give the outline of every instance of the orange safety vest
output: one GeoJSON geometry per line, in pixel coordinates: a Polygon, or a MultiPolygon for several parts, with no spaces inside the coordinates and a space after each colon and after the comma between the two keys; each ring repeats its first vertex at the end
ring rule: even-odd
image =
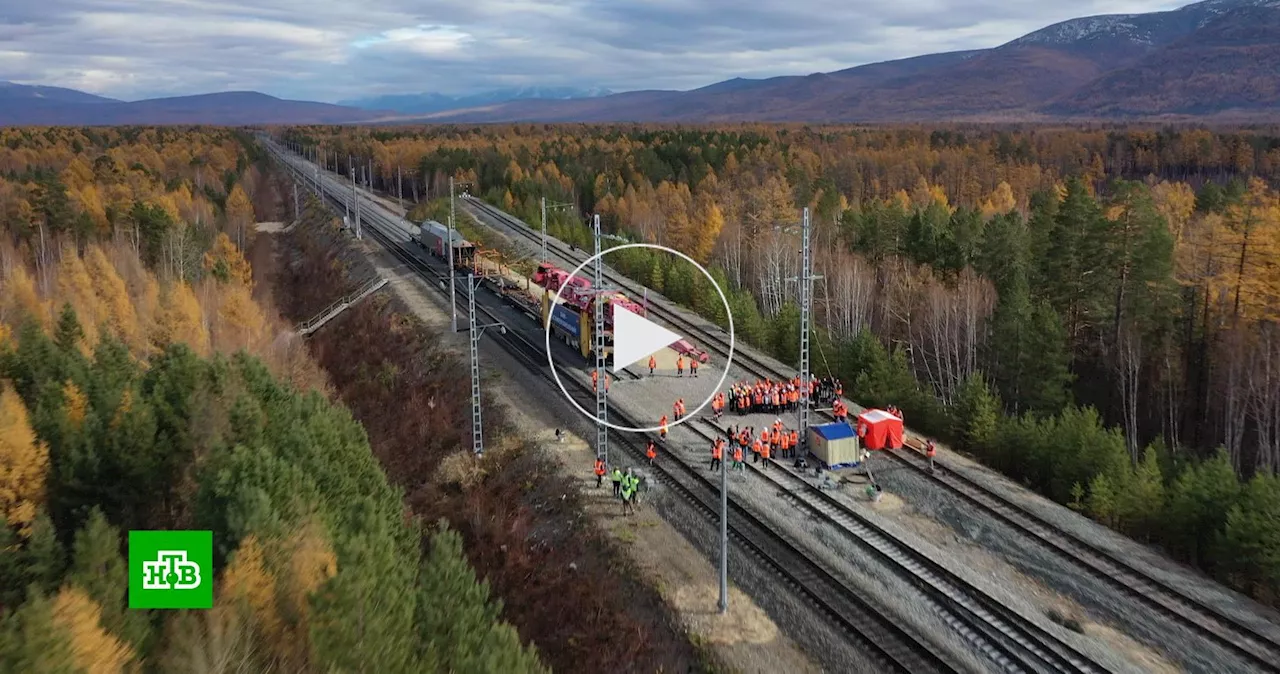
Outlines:
{"type": "Polygon", "coordinates": [[[789,447],[789,437],[790,437],[788,433],[781,433],[780,444],[780,449],[787,450],[789,447]]]}
{"type": "Polygon", "coordinates": [[[595,462],[595,467],[594,471],[596,475],[601,476],[605,475],[605,464],[603,460],[597,459],[595,462]]]}
{"type": "Polygon", "coordinates": [[[651,369],[655,369],[656,367],[656,360],[652,355],[649,359],[648,363],[648,367],[651,369]]]}
{"type": "Polygon", "coordinates": [[[712,459],[721,459],[723,450],[722,445],[719,441],[713,445],[712,452],[712,459]]]}
{"type": "Polygon", "coordinates": [[[790,432],[789,446],[793,448],[798,446],[798,442],[799,436],[798,431],[794,430],[790,432]]]}
{"type": "Polygon", "coordinates": [[[752,443],[752,452],[756,454],[761,454],[762,443],[758,440],[752,443]]]}
{"type": "Polygon", "coordinates": [[[743,458],[743,452],[741,446],[735,448],[733,454],[733,459],[738,462],[742,462],[743,458]]]}
{"type": "Polygon", "coordinates": [[[926,452],[927,456],[931,458],[936,456],[936,447],[932,441],[927,444],[926,448],[926,452]]]}
{"type": "Polygon", "coordinates": [[[761,453],[762,458],[766,459],[770,458],[770,445],[762,443],[761,448],[760,455],[761,453]]]}
{"type": "Polygon", "coordinates": [[[771,440],[772,444],[777,445],[781,443],[781,431],[775,430],[772,435],[771,440]]]}
{"type": "Polygon", "coordinates": [[[655,446],[652,442],[648,444],[646,452],[646,456],[651,459],[656,458],[656,451],[655,446]]]}
{"type": "Polygon", "coordinates": [[[678,357],[676,365],[677,365],[677,369],[683,369],[684,365],[684,361],[683,357],[678,357]]]}
{"type": "Polygon", "coordinates": [[[660,427],[661,433],[665,436],[667,432],[668,420],[667,416],[663,415],[660,420],[660,427]]]}

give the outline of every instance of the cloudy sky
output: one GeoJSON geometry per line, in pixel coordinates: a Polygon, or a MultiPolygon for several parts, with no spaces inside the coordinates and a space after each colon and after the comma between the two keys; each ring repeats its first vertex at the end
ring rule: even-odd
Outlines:
{"type": "Polygon", "coordinates": [[[432,91],[455,94],[524,85],[606,87],[617,91],[648,88],[693,88],[736,76],[759,77],[835,70],[859,64],[934,52],[994,46],[1054,22],[1091,14],[1159,11],[1187,3],[1155,0],[1079,0],[1069,3],[1014,0],[87,0],[0,0],[0,80],[69,87],[125,99],[231,90],[257,90],[283,97],[330,101],[380,94],[432,91]]]}

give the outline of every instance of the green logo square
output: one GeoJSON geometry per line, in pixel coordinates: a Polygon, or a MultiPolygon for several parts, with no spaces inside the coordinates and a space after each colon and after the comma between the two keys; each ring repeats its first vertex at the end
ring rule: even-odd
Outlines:
{"type": "Polygon", "coordinates": [[[128,537],[129,607],[137,609],[210,609],[213,605],[212,531],[130,531],[128,537]]]}

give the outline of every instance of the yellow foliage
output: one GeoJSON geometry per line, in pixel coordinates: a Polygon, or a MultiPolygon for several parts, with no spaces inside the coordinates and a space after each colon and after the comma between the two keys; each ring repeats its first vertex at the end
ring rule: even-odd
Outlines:
{"type": "Polygon", "coordinates": [[[12,339],[12,331],[8,326],[3,323],[0,323],[0,349],[2,349],[10,346],[10,342],[12,339]]]}
{"type": "Polygon", "coordinates": [[[15,324],[17,316],[24,313],[33,317],[43,326],[48,326],[50,317],[48,306],[39,296],[33,280],[23,265],[17,264],[11,267],[0,285],[0,307],[6,317],[13,317],[15,324]]]}
{"type": "Polygon", "coordinates": [[[99,247],[91,246],[86,253],[85,260],[87,271],[99,301],[98,306],[107,325],[112,333],[132,348],[137,349],[142,346],[139,335],[138,318],[124,281],[117,272],[114,266],[99,247]]]}
{"type": "Polygon", "coordinates": [[[892,206],[896,204],[898,208],[904,211],[910,212],[912,207],[912,200],[906,191],[901,189],[896,191],[892,197],[887,200],[887,205],[892,206]]]}
{"type": "Polygon", "coordinates": [[[86,396],[73,381],[69,380],[64,383],[63,392],[65,413],[68,420],[74,427],[80,428],[83,424],[88,408],[88,401],[86,396]]]}
{"type": "Polygon", "coordinates": [[[53,599],[53,623],[66,632],[70,641],[74,660],[78,668],[89,674],[112,674],[131,670],[135,657],[131,648],[104,630],[100,623],[101,607],[81,590],[72,586],[67,586],[53,599]]]}
{"type": "Polygon", "coordinates": [[[96,186],[90,183],[83,186],[78,189],[69,189],[69,195],[79,211],[88,215],[98,229],[99,234],[106,234],[109,230],[109,223],[101,195],[96,186]]]}
{"type": "Polygon", "coordinates": [[[255,221],[255,214],[251,201],[246,193],[239,184],[235,184],[228,196],[226,204],[226,211],[228,223],[233,230],[246,231],[255,221]]]}
{"type": "Polygon", "coordinates": [[[92,170],[81,158],[77,156],[67,166],[60,175],[62,181],[69,191],[76,191],[94,182],[94,175],[92,170]]]}
{"type": "Polygon", "coordinates": [[[267,634],[276,634],[280,629],[280,619],[276,609],[275,582],[267,568],[264,553],[255,535],[249,535],[243,539],[225,572],[219,590],[220,598],[245,603],[258,626],[267,634]]]}
{"type": "Polygon", "coordinates": [[[38,507],[44,502],[46,473],[49,461],[47,446],[38,440],[30,424],[27,411],[16,391],[4,382],[0,382],[0,462],[0,509],[10,526],[17,526],[23,536],[28,535],[38,507]]]}
{"type": "Polygon", "coordinates": [[[216,238],[210,250],[203,255],[203,266],[206,272],[223,274],[228,282],[237,283],[252,289],[253,284],[252,269],[240,250],[225,233],[219,233],[216,238]]]}
{"type": "Polygon", "coordinates": [[[214,333],[218,350],[235,350],[248,347],[256,341],[266,326],[266,319],[261,309],[253,300],[249,289],[242,284],[219,286],[217,315],[219,320],[214,333]]]}
{"type": "Polygon", "coordinates": [[[270,538],[262,541],[252,534],[243,540],[228,566],[219,590],[219,604],[239,606],[247,612],[262,644],[283,671],[305,671],[309,647],[310,596],[337,573],[337,559],[319,520],[310,518],[285,540],[270,538]]]}
{"type": "Polygon", "coordinates": [[[1017,202],[1011,186],[1006,181],[1001,181],[996,188],[982,204],[981,209],[984,217],[988,218],[1010,212],[1016,208],[1017,202]]]}
{"type": "Polygon", "coordinates": [[[156,327],[160,314],[160,284],[153,274],[147,273],[142,284],[142,288],[137,299],[138,323],[140,332],[154,341],[156,327]]]}
{"type": "Polygon", "coordinates": [[[705,264],[709,259],[725,223],[725,218],[719,207],[709,195],[703,194],[698,197],[695,204],[692,227],[693,231],[693,244],[688,250],[688,254],[696,260],[705,264]]]}
{"type": "Polygon", "coordinates": [[[204,321],[203,312],[194,292],[190,286],[184,282],[179,281],[171,284],[161,296],[153,337],[153,341],[160,349],[174,343],[185,343],[196,353],[203,356],[210,352],[210,337],[204,321]]]}
{"type": "Polygon", "coordinates": [[[125,389],[110,424],[110,429],[117,429],[123,422],[124,418],[132,409],[133,398],[132,389],[125,389]]]}
{"type": "Polygon", "coordinates": [[[1195,209],[1196,200],[1194,191],[1186,183],[1178,182],[1172,183],[1163,181],[1151,188],[1151,195],[1157,211],[1165,218],[1171,232],[1174,236],[1176,241],[1180,241],[1195,209]]]}
{"type": "Polygon", "coordinates": [[[87,269],[77,253],[69,247],[63,250],[62,259],[59,264],[56,287],[59,300],[69,303],[75,311],[84,333],[82,347],[88,354],[98,342],[98,327],[103,313],[99,308],[97,296],[87,269]]]}

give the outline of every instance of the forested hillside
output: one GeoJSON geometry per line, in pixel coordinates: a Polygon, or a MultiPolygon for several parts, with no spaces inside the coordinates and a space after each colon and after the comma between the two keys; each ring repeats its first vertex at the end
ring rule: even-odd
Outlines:
{"type": "MultiPolygon", "coordinates": [[[[799,208],[811,207],[818,250],[817,371],[842,376],[855,399],[867,404],[897,403],[913,428],[936,436],[1113,527],[1154,543],[1268,602],[1280,601],[1280,281],[1280,135],[1263,131],[928,128],[835,128],[736,126],[717,129],[684,128],[516,126],[378,130],[299,128],[286,132],[345,173],[347,156],[374,163],[375,186],[416,199],[447,194],[449,175],[529,221],[537,222],[539,197],[578,204],[580,214],[551,213],[553,233],[583,246],[589,243],[580,215],[598,212],[612,232],[679,248],[708,263],[730,293],[738,335],[790,362],[796,361],[798,312],[794,304],[799,208]]],[[[700,278],[659,258],[620,254],[619,264],[674,299],[715,317],[720,305],[700,278]]]]}
{"type": "Polygon", "coordinates": [[[254,299],[255,275],[240,250],[253,234],[255,198],[266,198],[248,146],[226,130],[39,130],[0,130],[0,203],[5,235],[0,244],[0,622],[0,672],[239,671],[547,671],[536,653],[499,616],[502,609],[468,564],[459,535],[442,523],[426,526],[411,514],[375,458],[363,427],[322,392],[324,377],[270,309],[254,299]],[[216,603],[212,611],[128,610],[124,532],[139,529],[212,529],[215,543],[216,603]]]}

